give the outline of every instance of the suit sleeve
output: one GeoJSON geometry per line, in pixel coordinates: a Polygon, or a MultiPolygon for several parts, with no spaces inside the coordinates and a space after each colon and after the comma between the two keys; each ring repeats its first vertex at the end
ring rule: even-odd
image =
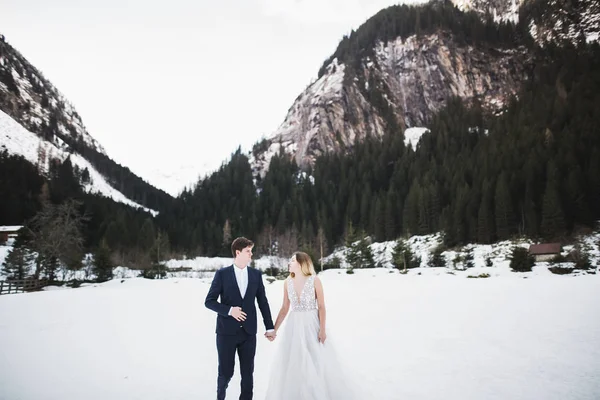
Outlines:
{"type": "Polygon", "coordinates": [[[266,330],[274,330],[274,325],[272,319],[268,302],[262,277],[262,272],[258,270],[259,278],[259,284],[257,294],[257,300],[259,308],[263,317],[263,320],[266,330]]]}
{"type": "Polygon", "coordinates": [[[223,291],[223,287],[221,275],[221,270],[217,270],[215,274],[210,288],[207,294],[205,301],[205,306],[210,309],[225,317],[229,315],[230,306],[218,302],[219,297],[223,291]]]}

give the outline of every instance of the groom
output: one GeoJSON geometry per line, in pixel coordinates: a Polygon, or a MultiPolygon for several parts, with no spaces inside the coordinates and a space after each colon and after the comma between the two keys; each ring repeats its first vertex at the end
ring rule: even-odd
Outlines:
{"type": "Polygon", "coordinates": [[[234,259],[234,264],[216,271],[205,301],[205,306],[218,313],[216,331],[217,336],[218,370],[217,400],[224,400],[228,384],[234,372],[236,350],[240,361],[241,387],[240,400],[251,400],[253,396],[253,382],[254,360],[256,345],[257,323],[256,300],[260,309],[265,327],[267,331],[265,335],[271,342],[275,337],[274,328],[262,278],[262,274],[259,270],[249,267],[252,255],[253,242],[243,237],[234,239],[231,248],[234,259]]]}

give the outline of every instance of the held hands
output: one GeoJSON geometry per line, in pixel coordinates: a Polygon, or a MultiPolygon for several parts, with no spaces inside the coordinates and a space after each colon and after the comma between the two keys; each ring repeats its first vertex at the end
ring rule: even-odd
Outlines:
{"type": "Polygon", "coordinates": [[[318,335],[318,339],[320,343],[324,344],[327,337],[326,332],[324,330],[320,330],[318,335]]]}
{"type": "Polygon", "coordinates": [[[231,314],[231,316],[237,320],[238,321],[245,321],[246,319],[246,313],[242,311],[243,310],[239,307],[232,307],[231,314]]]}
{"type": "Polygon", "coordinates": [[[265,333],[265,337],[271,342],[275,340],[276,336],[276,332],[274,331],[270,331],[272,332],[267,332],[265,333]]]}

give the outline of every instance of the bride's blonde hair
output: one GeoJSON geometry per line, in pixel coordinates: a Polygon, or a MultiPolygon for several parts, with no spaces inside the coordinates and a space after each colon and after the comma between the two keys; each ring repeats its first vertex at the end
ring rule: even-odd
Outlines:
{"type": "MultiPolygon", "coordinates": [[[[308,254],[304,252],[298,251],[293,254],[293,256],[300,265],[303,275],[308,276],[313,275],[317,275],[311,258],[308,254]]],[[[296,275],[293,272],[289,274],[292,278],[296,275]]]]}

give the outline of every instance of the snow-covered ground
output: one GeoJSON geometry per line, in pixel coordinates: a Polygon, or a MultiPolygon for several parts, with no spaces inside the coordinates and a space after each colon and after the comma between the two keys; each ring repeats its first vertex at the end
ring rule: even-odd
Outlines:
{"type": "Polygon", "coordinates": [[[404,133],[404,140],[405,146],[411,146],[415,151],[422,135],[429,131],[429,129],[421,127],[413,127],[411,128],[407,128],[404,133]]]}
{"type": "MultiPolygon", "coordinates": [[[[458,276],[472,277],[487,273],[490,277],[516,274],[510,268],[510,257],[513,249],[517,246],[527,248],[535,242],[525,239],[499,242],[487,245],[481,244],[469,244],[457,249],[447,249],[441,253],[446,262],[446,268],[431,268],[430,264],[432,253],[442,242],[442,234],[430,234],[432,235],[413,236],[406,240],[413,254],[421,259],[420,268],[409,269],[407,274],[427,275],[454,274],[458,276]],[[464,259],[468,252],[472,252],[474,268],[465,268],[464,259]],[[486,266],[486,258],[493,262],[491,267],[486,266]]],[[[389,241],[385,242],[375,242],[370,245],[375,264],[382,267],[393,268],[392,257],[397,241],[389,241]]],[[[589,254],[593,272],[600,268],[600,231],[577,239],[582,248],[589,254]]],[[[330,263],[336,256],[340,261],[341,267],[346,268],[352,267],[346,262],[346,257],[349,250],[346,246],[338,249],[324,259],[324,263],[330,263]]],[[[547,269],[554,265],[546,262],[536,262],[532,272],[521,274],[525,276],[546,275],[553,274],[547,269]]],[[[573,249],[573,245],[565,245],[561,254],[565,256],[573,249]]],[[[563,263],[567,266],[572,266],[572,263],[563,263]]],[[[582,273],[577,271],[575,275],[582,273]]]]}
{"type": "MultiPolygon", "coordinates": [[[[369,394],[369,399],[485,399],[490,400],[521,399],[600,399],[600,279],[593,275],[574,277],[549,275],[526,279],[515,273],[496,279],[463,279],[446,273],[437,276],[403,275],[394,269],[356,270],[351,276],[342,270],[329,270],[321,273],[328,310],[328,336],[346,367],[369,394]]],[[[169,400],[210,399],[215,397],[217,358],[215,346],[215,314],[202,305],[211,280],[180,278],[161,280],[133,278],[79,288],[0,296],[0,399],[40,400],[119,399],[169,400]]],[[[260,328],[255,373],[255,399],[264,399],[271,363],[279,342],[269,343],[263,336],[260,328]]],[[[283,281],[265,283],[273,317],[277,314],[282,299],[283,281]]],[[[239,395],[239,373],[237,369],[226,398],[235,400],[239,395]]]]}

